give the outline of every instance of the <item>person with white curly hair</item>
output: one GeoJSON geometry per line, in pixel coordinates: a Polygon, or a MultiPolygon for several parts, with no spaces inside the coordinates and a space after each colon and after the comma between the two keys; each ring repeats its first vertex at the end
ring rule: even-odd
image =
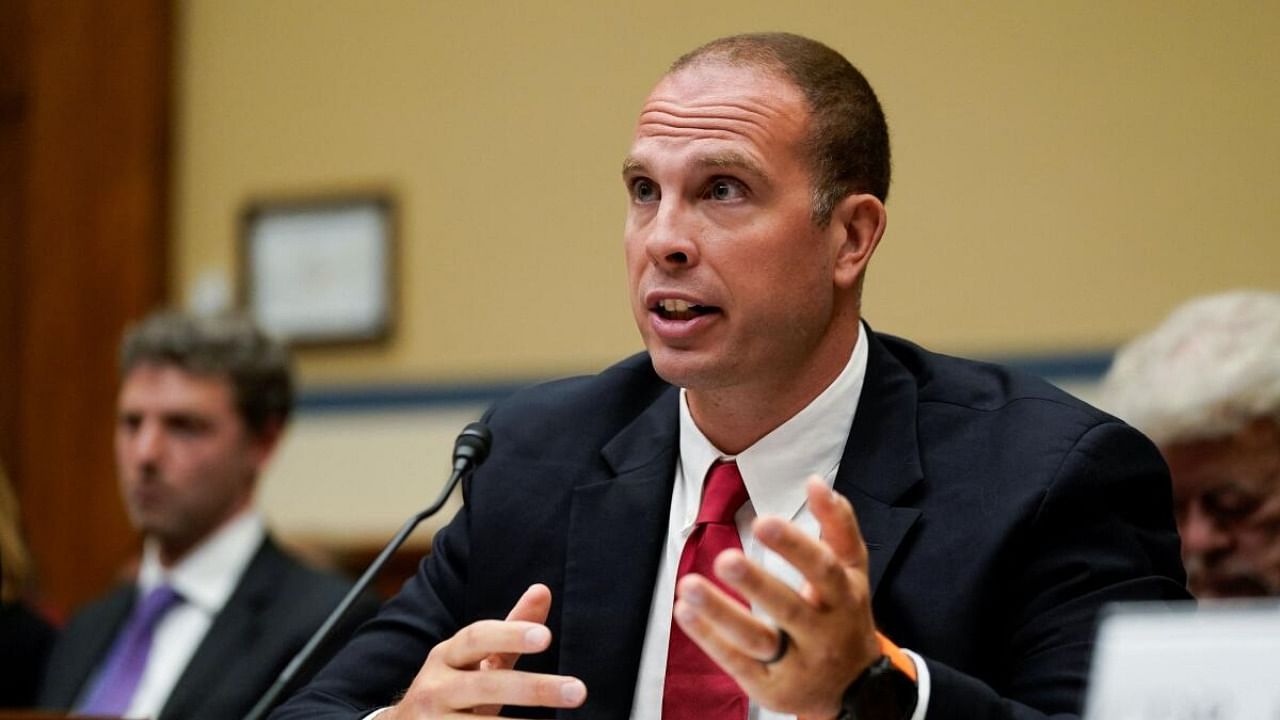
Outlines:
{"type": "Polygon", "coordinates": [[[1194,299],[1176,309],[1159,327],[1121,347],[1103,383],[1103,406],[1144,432],[1158,445],[1172,473],[1175,507],[1190,590],[1199,598],[1280,595],[1280,292],[1237,290],[1194,299]]]}

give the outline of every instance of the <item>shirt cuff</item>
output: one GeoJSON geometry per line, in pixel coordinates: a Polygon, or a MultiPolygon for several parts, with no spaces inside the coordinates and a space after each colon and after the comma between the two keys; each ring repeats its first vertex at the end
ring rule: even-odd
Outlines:
{"type": "Polygon", "coordinates": [[[927,710],[930,697],[930,691],[931,687],[929,670],[922,657],[910,650],[903,648],[902,652],[911,659],[915,666],[917,673],[917,703],[910,720],[924,720],[927,710]]]}

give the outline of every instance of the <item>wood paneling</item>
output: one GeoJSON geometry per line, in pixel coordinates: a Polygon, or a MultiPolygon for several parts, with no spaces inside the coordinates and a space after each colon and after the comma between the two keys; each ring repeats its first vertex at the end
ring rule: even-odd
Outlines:
{"type": "Polygon", "coordinates": [[[17,317],[21,278],[16,261],[22,224],[24,154],[22,141],[26,98],[25,85],[26,37],[19,29],[27,25],[26,4],[20,0],[0,0],[0,461],[6,465],[11,473],[17,473],[17,426],[18,406],[16,389],[20,383],[17,348],[19,338],[17,317]]]}
{"type": "Polygon", "coordinates": [[[104,590],[137,546],[117,498],[111,441],[116,380],[115,347],[124,325],[164,300],[172,11],[168,0],[132,0],[124,4],[80,0],[6,2],[6,16],[17,18],[22,50],[2,56],[16,88],[17,110],[0,143],[0,151],[15,155],[17,181],[0,185],[0,221],[14,236],[6,241],[5,270],[0,271],[0,308],[10,315],[0,327],[6,358],[0,380],[7,397],[0,407],[1,445],[17,484],[45,603],[63,612],[104,590]]]}

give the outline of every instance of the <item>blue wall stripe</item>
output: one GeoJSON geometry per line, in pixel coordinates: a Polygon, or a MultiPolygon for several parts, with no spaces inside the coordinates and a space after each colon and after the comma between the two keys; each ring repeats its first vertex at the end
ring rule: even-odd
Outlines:
{"type": "Polygon", "coordinates": [[[1084,353],[1045,355],[1001,357],[992,358],[991,361],[1010,366],[1041,377],[1053,380],[1100,380],[1110,366],[1114,351],[1100,351],[1084,353]]]}
{"type": "Polygon", "coordinates": [[[327,386],[305,389],[298,394],[297,409],[304,413],[332,413],[435,409],[458,405],[489,404],[510,394],[520,388],[541,381],[531,380],[527,382],[511,381],[454,385],[422,383],[418,384],[327,386]]]}
{"type": "MultiPolygon", "coordinates": [[[[459,405],[489,405],[520,388],[545,380],[532,378],[526,381],[504,381],[487,383],[453,384],[416,383],[320,386],[301,390],[296,407],[300,413],[380,412],[402,410],[427,410],[459,405]]],[[[1086,381],[1099,379],[1109,368],[1112,352],[1082,353],[996,357],[988,359],[1049,379],[1086,381]]]]}

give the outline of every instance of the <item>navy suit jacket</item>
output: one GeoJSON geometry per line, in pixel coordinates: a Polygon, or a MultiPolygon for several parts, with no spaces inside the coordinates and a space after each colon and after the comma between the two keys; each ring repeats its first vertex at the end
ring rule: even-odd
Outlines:
{"type": "MultiPolygon", "coordinates": [[[[834,486],[853,502],[868,549],[875,620],[886,636],[926,657],[932,680],[929,720],[1066,717],[1079,713],[1098,611],[1107,601],[1186,598],[1166,468],[1154,447],[1135,430],[1039,380],[998,367],[934,354],[899,339],[868,332],[869,358],[865,384],[834,486]]],[[[432,647],[475,619],[503,617],[529,583],[543,582],[552,589],[551,648],[520,660],[522,669],[579,676],[589,689],[586,704],[563,717],[626,718],[631,707],[646,623],[666,528],[678,447],[678,391],[657,377],[647,356],[637,355],[593,377],[560,381],[523,391],[496,405],[486,416],[494,435],[493,453],[465,487],[467,504],[434,541],[433,552],[402,590],[301,693],[271,716],[274,720],[354,718],[394,700],[410,683],[432,647]]],[[[524,716],[554,713],[508,708],[524,716]]]]}
{"type": "MultiPolygon", "coordinates": [[[[162,708],[157,720],[237,720],[249,711],[351,587],[341,578],[311,569],[286,554],[269,537],[264,540],[226,604],[214,621],[162,708]]],[[[39,706],[59,710],[69,709],[79,698],[130,613],[137,593],[134,584],[122,586],[75,614],[50,656],[39,706]]],[[[321,655],[326,660],[359,623],[373,615],[378,605],[369,597],[358,602],[321,655]]],[[[319,663],[314,661],[298,682],[307,679],[319,663]]]]}

